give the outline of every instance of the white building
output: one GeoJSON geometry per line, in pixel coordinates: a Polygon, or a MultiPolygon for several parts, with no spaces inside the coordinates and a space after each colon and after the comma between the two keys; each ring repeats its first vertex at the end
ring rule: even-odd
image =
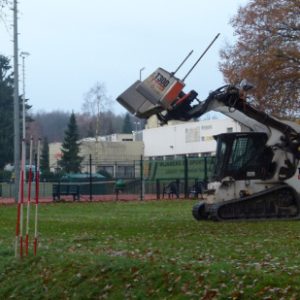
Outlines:
{"type": "Polygon", "coordinates": [[[146,129],[143,132],[144,152],[144,156],[156,159],[170,158],[186,154],[189,156],[199,156],[214,155],[216,148],[216,142],[213,136],[221,133],[230,132],[237,132],[241,131],[241,125],[237,122],[229,118],[224,118],[220,119],[216,119],[195,121],[172,125],[146,129]]]}
{"type": "MultiPolygon", "coordinates": [[[[80,154],[84,159],[82,163],[82,171],[88,171],[89,167],[89,158],[91,154],[93,162],[93,172],[100,170],[104,170],[113,175],[121,174],[130,176],[136,172],[136,165],[133,161],[139,161],[141,156],[152,159],[161,159],[178,157],[182,155],[195,156],[207,156],[214,155],[216,150],[216,142],[213,136],[221,133],[230,132],[237,132],[241,131],[241,125],[237,122],[229,118],[223,118],[221,119],[214,119],[195,121],[176,123],[172,123],[168,125],[157,127],[148,128],[142,131],[137,131],[132,134],[114,134],[109,136],[94,138],[88,138],[81,140],[80,154]]],[[[49,145],[49,154],[50,166],[53,170],[58,166],[58,162],[61,158],[61,143],[53,143],[49,145]]]]}

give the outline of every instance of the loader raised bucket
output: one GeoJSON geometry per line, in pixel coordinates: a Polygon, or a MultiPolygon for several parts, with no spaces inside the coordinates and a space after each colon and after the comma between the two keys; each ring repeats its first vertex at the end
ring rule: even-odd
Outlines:
{"type": "Polygon", "coordinates": [[[117,99],[117,101],[133,114],[140,118],[148,118],[152,115],[160,112],[164,110],[172,110],[172,103],[174,103],[178,97],[184,86],[183,82],[172,74],[161,68],[159,68],[142,82],[141,81],[137,81],[120,95],[117,99]]]}
{"type": "Polygon", "coordinates": [[[148,118],[152,115],[162,111],[163,109],[161,106],[150,101],[140,93],[137,91],[137,87],[140,85],[141,81],[137,81],[132,85],[119,96],[118,95],[117,101],[123,106],[130,112],[139,118],[143,118],[147,119],[148,118]]]}

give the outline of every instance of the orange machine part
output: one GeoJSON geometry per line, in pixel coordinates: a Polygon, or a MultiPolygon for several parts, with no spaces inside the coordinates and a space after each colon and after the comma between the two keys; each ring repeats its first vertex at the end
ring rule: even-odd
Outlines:
{"type": "Polygon", "coordinates": [[[179,94],[182,90],[184,86],[184,83],[177,81],[170,89],[166,94],[162,100],[164,102],[169,106],[170,105],[175,101],[179,94]]]}

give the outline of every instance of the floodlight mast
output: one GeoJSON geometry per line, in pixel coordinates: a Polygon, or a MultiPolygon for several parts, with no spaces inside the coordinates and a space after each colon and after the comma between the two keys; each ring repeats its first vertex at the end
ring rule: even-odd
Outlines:
{"type": "Polygon", "coordinates": [[[26,139],[26,106],[25,81],[25,58],[29,56],[31,54],[28,52],[23,51],[20,54],[21,59],[22,57],[22,78],[23,88],[22,105],[22,138],[25,139],[26,139]]]}

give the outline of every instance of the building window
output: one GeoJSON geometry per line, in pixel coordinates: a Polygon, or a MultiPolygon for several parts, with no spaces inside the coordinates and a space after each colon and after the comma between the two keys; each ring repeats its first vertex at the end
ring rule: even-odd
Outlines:
{"type": "Polygon", "coordinates": [[[174,159],[174,155],[166,155],[165,158],[165,160],[173,160],[174,159]]]}
{"type": "Polygon", "coordinates": [[[106,173],[110,174],[112,177],[114,174],[114,167],[111,165],[106,165],[104,166],[99,166],[97,169],[97,171],[104,171],[106,173]]]}
{"type": "Polygon", "coordinates": [[[189,152],[188,157],[192,158],[199,157],[199,153],[190,153],[189,152]]]}
{"type": "Polygon", "coordinates": [[[165,158],[162,156],[157,156],[156,155],[155,160],[163,160],[165,158]]]}
{"type": "Polygon", "coordinates": [[[203,152],[202,154],[201,152],[201,157],[208,157],[212,156],[212,152],[203,152]]]}
{"type": "Polygon", "coordinates": [[[228,127],[227,129],[227,133],[233,132],[233,128],[232,127],[228,127]]]}
{"type": "Polygon", "coordinates": [[[185,142],[188,143],[195,142],[199,142],[200,138],[200,128],[198,127],[194,127],[196,128],[186,128],[185,131],[185,142]]]}
{"type": "Polygon", "coordinates": [[[118,166],[117,168],[117,172],[116,177],[119,178],[134,178],[134,166],[130,165],[131,166],[118,166]]]}
{"type": "Polygon", "coordinates": [[[201,130],[207,130],[212,129],[212,125],[202,125],[201,128],[201,130]]]}
{"type": "Polygon", "coordinates": [[[201,139],[202,142],[205,142],[214,140],[214,137],[212,136],[202,136],[201,139]]]}

